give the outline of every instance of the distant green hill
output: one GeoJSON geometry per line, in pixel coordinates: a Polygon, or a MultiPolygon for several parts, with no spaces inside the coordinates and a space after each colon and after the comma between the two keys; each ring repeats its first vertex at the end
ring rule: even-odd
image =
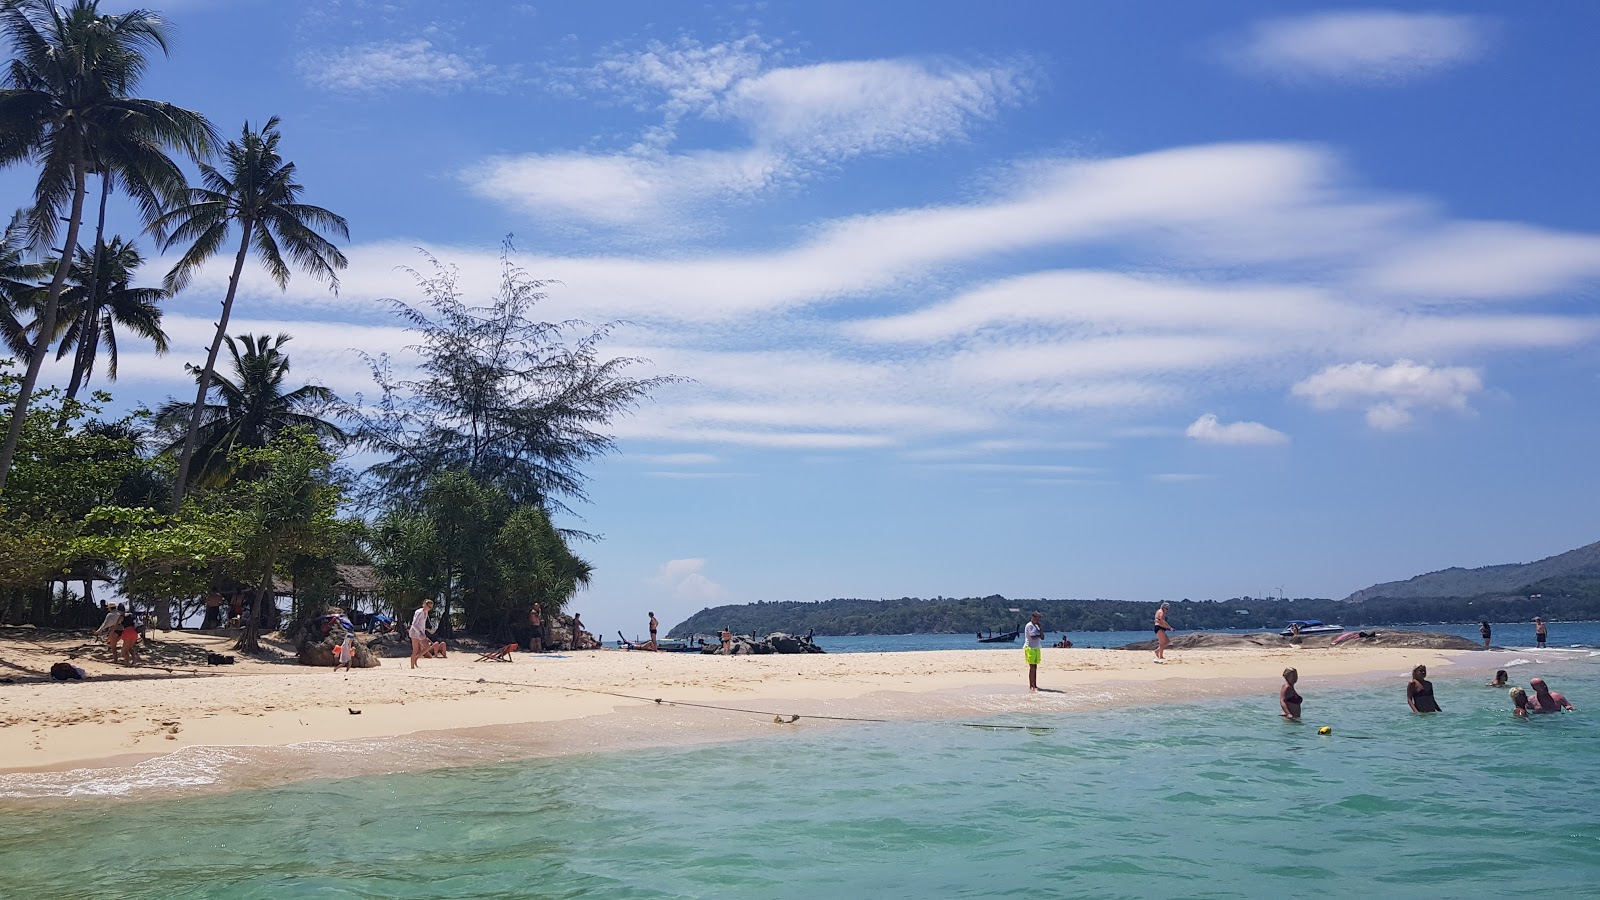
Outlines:
{"type": "Polygon", "coordinates": [[[1470,597],[1501,593],[1534,593],[1523,589],[1554,580],[1600,578],[1600,541],[1559,555],[1524,564],[1503,564],[1470,569],[1454,567],[1414,577],[1407,580],[1378,584],[1356,592],[1345,599],[1351,601],[1363,601],[1378,598],[1431,598],[1470,597]]]}

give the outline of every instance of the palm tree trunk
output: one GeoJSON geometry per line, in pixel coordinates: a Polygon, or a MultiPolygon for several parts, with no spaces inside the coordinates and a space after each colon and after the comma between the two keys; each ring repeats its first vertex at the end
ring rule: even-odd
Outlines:
{"type": "Polygon", "coordinates": [[[245,219],[242,224],[241,240],[214,338],[211,344],[206,362],[200,374],[197,394],[187,430],[172,494],[170,512],[176,514],[180,509],[187,486],[201,419],[219,351],[225,337],[228,323],[245,262],[254,224],[253,220],[245,219]]]}
{"type": "Polygon", "coordinates": [[[20,386],[4,443],[0,448],[0,495],[4,491],[38,377],[49,351],[55,327],[59,303],[77,244],[86,193],[86,165],[80,136],[74,131],[71,138],[73,142],[73,194],[61,259],[47,293],[44,308],[26,373],[20,386]]]}
{"type": "Polygon", "coordinates": [[[261,653],[259,641],[261,617],[266,604],[275,602],[273,579],[275,553],[269,550],[264,572],[255,602],[247,612],[246,621],[242,623],[242,630],[234,649],[240,652],[253,653],[261,653]]]}
{"type": "MultiPolygon", "coordinates": [[[[100,272],[108,198],[112,188],[112,175],[108,170],[103,172],[96,230],[93,244],[91,270],[85,292],[85,306],[79,326],[78,343],[71,380],[66,395],[66,400],[73,401],[86,380],[88,371],[94,360],[98,341],[98,283],[100,272]]],[[[61,425],[65,424],[68,412],[64,405],[61,425]]]]}

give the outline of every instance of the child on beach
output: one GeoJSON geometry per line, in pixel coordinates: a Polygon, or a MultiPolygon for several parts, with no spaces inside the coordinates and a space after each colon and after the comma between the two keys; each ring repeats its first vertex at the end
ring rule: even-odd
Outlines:
{"type": "Polygon", "coordinates": [[[337,672],[342,666],[347,672],[351,671],[354,654],[353,646],[354,642],[353,636],[347,633],[336,653],[336,664],[333,671],[337,672]]]}

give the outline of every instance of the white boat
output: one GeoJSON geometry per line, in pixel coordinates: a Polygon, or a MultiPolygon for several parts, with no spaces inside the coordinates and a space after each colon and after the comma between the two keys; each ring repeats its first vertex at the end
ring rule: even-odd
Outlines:
{"type": "Polygon", "coordinates": [[[1293,636],[1296,632],[1294,626],[1299,625],[1298,635],[1326,634],[1338,634],[1347,630],[1341,625],[1329,625],[1315,619],[1304,619],[1300,620],[1290,620],[1279,634],[1285,637],[1293,636]]]}

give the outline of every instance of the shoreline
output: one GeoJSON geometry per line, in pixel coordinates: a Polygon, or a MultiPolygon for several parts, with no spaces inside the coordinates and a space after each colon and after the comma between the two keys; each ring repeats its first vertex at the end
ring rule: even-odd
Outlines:
{"type": "MultiPolygon", "coordinates": [[[[57,781],[62,800],[73,792],[58,776],[135,769],[166,759],[181,770],[186,754],[210,774],[187,786],[179,771],[165,788],[214,790],[250,787],[229,776],[264,769],[247,761],[269,758],[284,775],[276,784],[328,775],[371,774],[560,755],[734,740],[776,732],[768,712],[803,717],[786,731],[835,725],[825,717],[910,721],[1066,712],[1120,705],[1179,703],[1272,690],[1284,666],[1295,665],[1309,683],[1396,677],[1418,663],[1464,674],[1504,665],[1504,655],[1405,648],[1198,650],[1176,652],[1165,667],[1138,651],[1047,648],[1039,676],[1046,693],[1028,695],[1021,655],[969,650],[742,657],[588,651],[572,654],[518,655],[514,664],[474,663],[475,654],[456,654],[412,672],[403,658],[349,674],[242,659],[236,671],[212,675],[5,685],[0,691],[0,759],[17,762],[0,769],[0,794],[17,795],[5,783],[57,781]],[[297,764],[295,754],[308,757],[318,765],[297,764]]],[[[90,789],[78,795],[122,796],[90,789]]],[[[59,648],[43,650],[59,660],[59,648]]]]}

